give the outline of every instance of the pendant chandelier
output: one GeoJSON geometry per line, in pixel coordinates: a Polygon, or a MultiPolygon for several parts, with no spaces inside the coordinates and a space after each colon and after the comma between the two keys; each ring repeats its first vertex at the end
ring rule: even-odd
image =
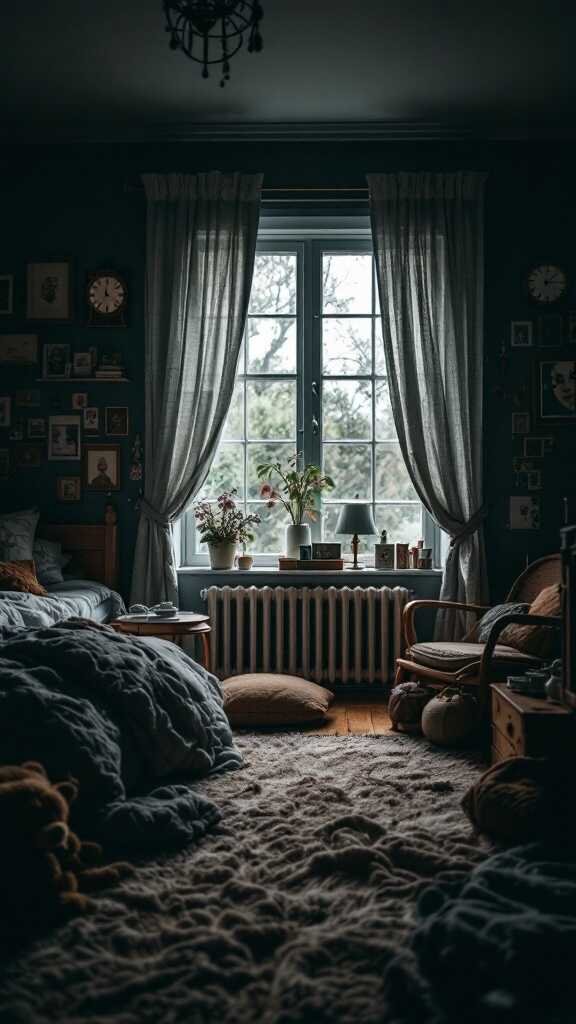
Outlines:
{"type": "Polygon", "coordinates": [[[187,56],[203,65],[202,77],[209,78],[208,65],[222,64],[221,88],[230,77],[229,59],[242,47],[244,34],[248,33],[247,52],[261,52],[263,44],[259,29],[259,23],[263,16],[263,10],[259,0],[162,0],[167,21],[166,31],[170,33],[170,47],[174,50],[182,50],[187,56]]]}

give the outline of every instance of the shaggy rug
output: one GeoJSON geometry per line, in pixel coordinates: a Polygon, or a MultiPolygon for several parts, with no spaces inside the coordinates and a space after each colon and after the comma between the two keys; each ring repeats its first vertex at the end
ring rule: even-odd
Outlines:
{"type": "Polygon", "coordinates": [[[425,741],[397,734],[377,737],[318,737],[286,734],[271,736],[241,736],[237,742],[246,758],[245,769],[198,784],[194,790],[215,800],[223,812],[223,822],[195,848],[140,864],[136,875],[102,897],[97,914],[72,920],[14,957],[1,973],[0,1020],[3,1024],[46,1024],[53,1021],[98,1024],[299,1024],[374,1024],[391,1019],[385,1010],[384,969],[412,931],[418,894],[433,880],[461,882],[489,849],[475,837],[460,807],[461,795],[482,769],[470,756],[430,747],[425,741]]]}

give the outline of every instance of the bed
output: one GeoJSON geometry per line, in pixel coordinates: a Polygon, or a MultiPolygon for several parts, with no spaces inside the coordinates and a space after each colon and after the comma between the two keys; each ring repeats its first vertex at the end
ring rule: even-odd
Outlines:
{"type": "Polygon", "coordinates": [[[88,618],[100,622],[107,622],[126,611],[122,597],[117,592],[118,570],[117,516],[113,505],[106,505],[103,524],[47,524],[39,526],[38,535],[42,539],[60,542],[63,550],[72,556],[71,567],[73,577],[47,587],[48,596],[41,597],[26,593],[0,590],[0,625],[34,628],[43,627],[74,617],[88,618]]]}

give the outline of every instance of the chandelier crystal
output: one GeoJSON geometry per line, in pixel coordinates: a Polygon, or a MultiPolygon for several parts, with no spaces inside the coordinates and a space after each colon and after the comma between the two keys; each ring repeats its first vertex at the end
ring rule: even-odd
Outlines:
{"type": "Polygon", "coordinates": [[[162,0],[167,21],[166,31],[170,33],[170,49],[181,50],[190,58],[202,64],[202,77],[209,78],[208,66],[215,64],[222,64],[222,77],[219,85],[223,87],[230,77],[229,59],[236,54],[243,44],[244,35],[248,33],[247,52],[261,52],[263,44],[259,24],[263,16],[263,10],[259,0],[162,0]]]}

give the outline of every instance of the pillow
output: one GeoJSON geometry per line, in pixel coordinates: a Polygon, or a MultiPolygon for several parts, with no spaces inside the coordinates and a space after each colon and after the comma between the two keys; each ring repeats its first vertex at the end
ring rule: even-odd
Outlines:
{"type": "MultiPolygon", "coordinates": [[[[501,618],[509,614],[525,614],[530,606],[526,603],[504,603],[493,607],[486,612],[479,621],[477,625],[477,641],[484,644],[488,641],[490,632],[493,625],[501,618]]],[[[503,643],[500,635],[498,642],[503,643]]]]}
{"type": "Polygon", "coordinates": [[[71,561],[71,556],[64,554],[60,542],[52,541],[41,538],[37,538],[34,542],[33,549],[33,558],[36,570],[36,574],[41,584],[46,587],[55,584],[62,583],[64,579],[62,569],[71,561]]]}
{"type": "Polygon", "coordinates": [[[270,726],[293,725],[323,721],[335,696],[332,692],[314,683],[301,678],[287,675],[264,673],[253,673],[229,678],[223,681],[224,708],[232,726],[270,726]]]}
{"type": "Polygon", "coordinates": [[[35,573],[33,560],[21,560],[0,562],[0,591],[26,592],[39,596],[46,596],[47,592],[39,582],[35,573]]]}
{"type": "MultiPolygon", "coordinates": [[[[553,656],[558,646],[559,631],[543,626],[534,626],[515,624],[510,624],[500,636],[500,642],[523,652],[543,659],[547,659],[553,656]]],[[[528,614],[544,616],[561,616],[561,586],[557,583],[543,589],[534,600],[528,610],[528,614]]]]}
{"type": "Polygon", "coordinates": [[[0,516],[0,561],[28,561],[33,559],[33,547],[35,532],[39,517],[39,510],[35,508],[27,510],[9,513],[0,516]]]}

